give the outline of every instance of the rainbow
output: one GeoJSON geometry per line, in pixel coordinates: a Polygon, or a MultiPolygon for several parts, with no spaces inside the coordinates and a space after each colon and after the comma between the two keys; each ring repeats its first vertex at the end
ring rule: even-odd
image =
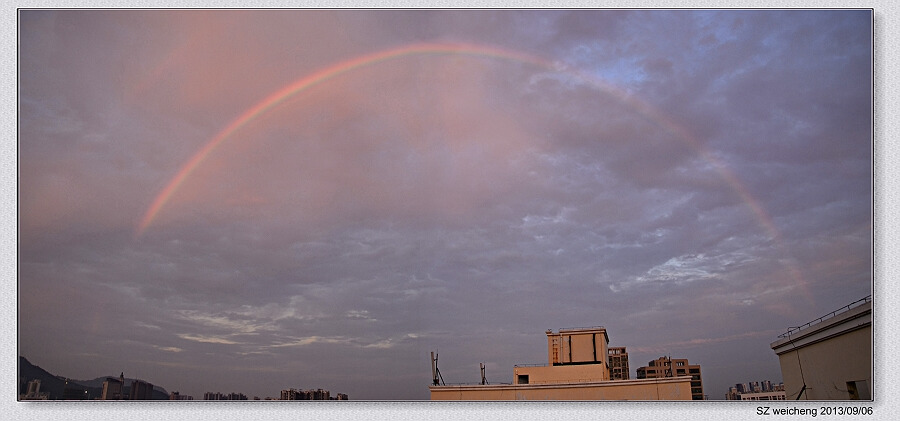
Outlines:
{"type": "Polygon", "coordinates": [[[140,237],[150,226],[163,207],[184,182],[216,148],[237,131],[261,115],[272,109],[294,95],[311,87],[322,83],[353,70],[390,60],[413,55],[437,55],[460,54],[475,56],[490,57],[529,63],[542,67],[553,66],[553,64],[537,57],[521,53],[489,47],[475,45],[454,43],[419,43],[373,53],[346,60],[325,68],[295,81],[271,94],[244,112],[228,124],[189,159],[156,197],[141,220],[136,232],[136,237],[140,237]]]}
{"type": "Polygon", "coordinates": [[[294,95],[305,90],[357,69],[408,56],[423,55],[463,55],[521,62],[554,71],[568,73],[613,96],[671,132],[686,142],[711,164],[727,183],[749,207],[769,236],[776,240],[780,239],[779,232],[765,210],[738,179],[724,164],[708,151],[684,128],[653,107],[617,87],[592,76],[558,63],[525,53],[482,45],[458,43],[417,43],[363,55],[333,64],[297,80],[272,93],[245,111],[230,122],[188,160],[155,198],[140,221],[135,233],[136,239],[144,234],[173,195],[209,155],[236,132],[294,95]]]}

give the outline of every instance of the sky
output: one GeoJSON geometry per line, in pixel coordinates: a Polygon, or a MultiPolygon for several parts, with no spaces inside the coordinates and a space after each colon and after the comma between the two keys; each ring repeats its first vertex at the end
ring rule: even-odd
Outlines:
{"type": "Polygon", "coordinates": [[[547,363],[546,329],[604,325],[611,346],[626,346],[632,371],[663,355],[702,365],[704,393],[720,400],[734,383],[782,379],[777,357],[769,346],[782,333],[873,293],[873,96],[872,13],[867,10],[380,10],[21,10],[18,14],[17,135],[17,353],[54,374],[82,380],[123,373],[200,400],[206,391],[276,398],[282,389],[325,389],[359,400],[428,400],[433,350],[446,383],[478,383],[483,362],[489,383],[512,383],[514,364],[547,363]]]}

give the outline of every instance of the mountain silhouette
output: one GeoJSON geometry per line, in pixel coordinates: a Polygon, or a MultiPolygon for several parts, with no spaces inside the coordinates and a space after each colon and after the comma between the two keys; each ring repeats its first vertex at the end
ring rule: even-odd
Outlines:
{"type": "MultiPolygon", "coordinates": [[[[27,384],[32,380],[40,380],[40,392],[48,394],[48,400],[90,400],[99,399],[101,395],[103,382],[109,377],[118,378],[118,375],[103,376],[90,380],[77,380],[53,374],[30,362],[25,357],[19,356],[18,385],[18,395],[24,395],[27,390],[27,384]]],[[[168,400],[169,396],[165,389],[154,385],[152,396],[152,400],[168,400]]],[[[127,396],[130,391],[130,384],[134,379],[125,378],[123,394],[127,396]]]]}

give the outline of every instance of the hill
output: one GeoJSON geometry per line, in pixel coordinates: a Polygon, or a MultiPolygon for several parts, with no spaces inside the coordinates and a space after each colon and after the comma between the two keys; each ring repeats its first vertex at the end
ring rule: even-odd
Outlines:
{"type": "MultiPolygon", "coordinates": [[[[75,380],[50,373],[38,366],[31,363],[25,357],[19,356],[18,385],[18,395],[24,395],[27,389],[27,383],[32,380],[37,379],[41,381],[40,392],[48,394],[48,400],[88,400],[99,399],[102,391],[102,385],[108,376],[118,378],[117,375],[98,377],[92,380],[75,380]]],[[[153,400],[168,400],[168,393],[164,388],[154,385],[153,400]]],[[[126,378],[123,392],[127,395],[130,391],[130,384],[134,379],[126,378]]]]}

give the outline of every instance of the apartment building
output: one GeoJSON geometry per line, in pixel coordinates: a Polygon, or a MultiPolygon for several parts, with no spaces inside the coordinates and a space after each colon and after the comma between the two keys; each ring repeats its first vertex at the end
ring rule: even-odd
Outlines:
{"type": "Polygon", "coordinates": [[[625,347],[610,347],[608,350],[608,365],[610,373],[610,380],[626,380],[630,379],[630,370],[628,360],[628,355],[625,347]]]}
{"type": "Polygon", "coordinates": [[[687,376],[691,376],[690,388],[692,400],[705,400],[705,396],[703,391],[701,369],[699,364],[690,364],[687,359],[674,359],[670,357],[664,356],[649,362],[647,366],[638,368],[636,372],[636,377],[640,379],[661,378],[687,376]]]}

